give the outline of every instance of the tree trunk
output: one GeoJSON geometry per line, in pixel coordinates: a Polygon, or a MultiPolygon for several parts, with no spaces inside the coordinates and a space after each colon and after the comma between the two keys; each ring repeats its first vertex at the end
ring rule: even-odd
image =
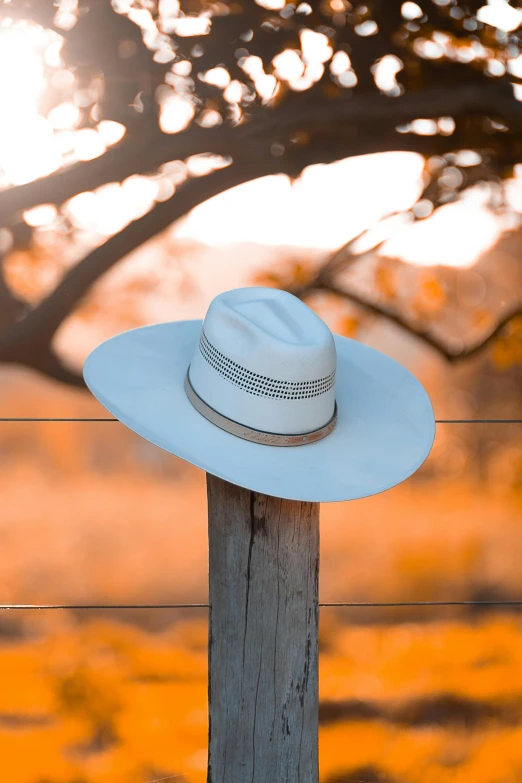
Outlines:
{"type": "Polygon", "coordinates": [[[318,783],[318,580],[319,558],[319,504],[291,501],[254,493],[207,474],[209,545],[210,628],[209,633],[209,744],[208,783],[318,783]]]}

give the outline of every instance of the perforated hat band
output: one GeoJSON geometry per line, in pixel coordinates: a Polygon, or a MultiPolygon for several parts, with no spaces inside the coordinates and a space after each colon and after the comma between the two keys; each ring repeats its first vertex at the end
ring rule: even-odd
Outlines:
{"type": "Polygon", "coordinates": [[[304,445],[315,442],[329,435],[335,427],[337,422],[337,404],[335,403],[333,416],[328,423],[319,429],[309,432],[297,434],[279,434],[262,431],[247,427],[224,416],[206,404],[193,389],[189,377],[189,371],[187,371],[184,387],[188,398],[196,410],[208,420],[225,431],[240,438],[260,444],[275,446],[295,446],[304,445]]]}
{"type": "Polygon", "coordinates": [[[325,377],[310,381],[285,381],[273,379],[254,372],[243,367],[220,352],[208,339],[202,328],[199,345],[200,352],[208,364],[229,382],[249,393],[258,396],[279,399],[307,399],[318,396],[328,391],[335,385],[335,370],[325,377]]]}

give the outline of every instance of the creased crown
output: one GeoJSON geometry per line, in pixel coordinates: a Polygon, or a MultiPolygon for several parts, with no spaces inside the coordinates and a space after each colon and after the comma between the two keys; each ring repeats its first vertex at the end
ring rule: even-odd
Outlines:
{"type": "Polygon", "coordinates": [[[336,355],[333,336],[326,324],[303,302],[289,293],[272,288],[252,287],[233,290],[219,295],[211,302],[202,327],[201,337],[190,366],[189,377],[194,389],[205,403],[223,415],[248,427],[264,431],[285,434],[308,432],[323,426],[330,420],[334,412],[336,355]]]}

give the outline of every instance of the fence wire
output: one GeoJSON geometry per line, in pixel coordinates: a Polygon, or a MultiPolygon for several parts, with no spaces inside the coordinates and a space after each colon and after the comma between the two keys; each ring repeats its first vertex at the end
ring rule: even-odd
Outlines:
{"type": "MultiPolygon", "coordinates": [[[[195,609],[209,609],[211,605],[204,603],[183,603],[181,604],[0,604],[0,610],[99,610],[156,610],[195,609]]],[[[509,606],[513,607],[522,606],[522,601],[512,600],[461,600],[459,601],[411,601],[389,602],[320,602],[318,607],[331,608],[389,608],[412,607],[475,606],[480,607],[509,606]]],[[[44,422],[85,423],[120,422],[115,417],[0,417],[0,423],[13,422],[44,422]]],[[[436,419],[436,424],[522,424],[522,419],[436,419]]]]}
{"type": "MultiPolygon", "coordinates": [[[[164,610],[187,609],[210,609],[210,603],[183,603],[181,604],[0,604],[0,611],[5,610],[164,610]]],[[[330,608],[385,608],[408,607],[480,606],[487,607],[503,606],[522,607],[522,600],[448,600],[446,601],[408,601],[386,602],[319,602],[319,607],[330,608]]]]}
{"type": "MultiPolygon", "coordinates": [[[[51,418],[43,417],[0,417],[0,423],[15,422],[66,422],[75,422],[96,423],[105,422],[120,423],[118,419],[106,417],[93,418],[85,417],[55,417],[51,418]]],[[[436,419],[436,424],[518,424],[522,423],[522,419],[436,419]]]]}

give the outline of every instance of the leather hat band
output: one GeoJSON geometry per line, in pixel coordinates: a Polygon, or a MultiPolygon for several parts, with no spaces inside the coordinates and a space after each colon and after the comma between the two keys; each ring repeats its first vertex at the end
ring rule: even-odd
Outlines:
{"type": "Polygon", "coordinates": [[[195,391],[190,383],[188,370],[184,386],[188,398],[196,410],[208,420],[226,432],[246,440],[260,444],[275,446],[299,446],[315,442],[329,435],[335,428],[337,421],[337,404],[335,403],[333,416],[328,423],[319,429],[309,432],[298,434],[278,434],[252,429],[224,416],[206,404],[195,391]]]}

